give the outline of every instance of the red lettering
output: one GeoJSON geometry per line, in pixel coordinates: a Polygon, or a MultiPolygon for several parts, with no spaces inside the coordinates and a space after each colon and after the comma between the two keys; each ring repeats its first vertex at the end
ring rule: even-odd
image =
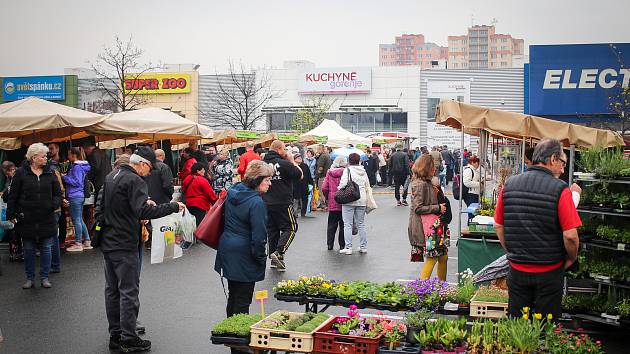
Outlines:
{"type": "Polygon", "coordinates": [[[124,81],[125,90],[130,91],[128,90],[132,90],[133,85],[133,81],[128,79],[124,81]]]}
{"type": "Polygon", "coordinates": [[[170,78],[169,81],[169,89],[176,89],[177,87],[177,80],[173,78],[170,78]]]}
{"type": "Polygon", "coordinates": [[[352,72],[350,75],[350,80],[354,80],[352,81],[356,80],[356,76],[357,74],[356,72],[352,72]]]}
{"type": "Polygon", "coordinates": [[[151,89],[155,90],[159,89],[159,83],[157,79],[151,79],[151,89]]]}
{"type": "Polygon", "coordinates": [[[181,89],[185,88],[187,84],[186,79],[182,78],[178,78],[180,79],[177,79],[177,87],[181,89]]]}
{"type": "Polygon", "coordinates": [[[307,81],[308,81],[312,82],[313,80],[313,74],[311,73],[309,73],[305,75],[306,82],[307,81]]]}
{"type": "Polygon", "coordinates": [[[170,88],[169,84],[169,80],[168,78],[164,78],[163,80],[162,78],[162,89],[168,89],[170,88]]]}

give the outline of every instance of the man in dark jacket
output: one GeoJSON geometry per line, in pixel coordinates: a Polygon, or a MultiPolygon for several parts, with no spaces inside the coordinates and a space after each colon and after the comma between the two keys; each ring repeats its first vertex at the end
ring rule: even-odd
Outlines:
{"type": "Polygon", "coordinates": [[[408,151],[405,147],[405,149],[396,151],[390,158],[391,168],[391,173],[393,177],[394,183],[395,193],[395,197],[397,201],[398,206],[404,205],[408,205],[406,200],[407,196],[407,192],[406,188],[403,192],[402,200],[401,202],[400,195],[400,187],[404,185],[407,178],[409,174],[409,167],[410,161],[408,155],[408,151]]]}
{"type": "Polygon", "coordinates": [[[444,145],[441,151],[440,152],[442,156],[442,159],[445,163],[447,169],[446,176],[446,183],[448,186],[448,182],[452,180],[453,176],[454,168],[454,160],[455,160],[452,152],[448,149],[447,145],[444,145]]]}
{"type": "Polygon", "coordinates": [[[300,216],[305,218],[308,204],[309,186],[315,184],[310,174],[309,168],[307,164],[303,162],[302,154],[298,154],[294,154],[294,160],[299,167],[302,171],[303,177],[301,180],[294,180],[293,192],[294,206],[295,212],[300,211],[300,216]]]}
{"type": "Polygon", "coordinates": [[[509,304],[508,312],[511,317],[519,317],[524,306],[531,308],[531,313],[551,314],[558,319],[562,311],[563,282],[565,269],[571,267],[576,260],[579,247],[579,240],[577,230],[582,224],[574,203],[571,191],[565,182],[557,178],[563,173],[567,159],[560,142],[554,139],[544,139],[537,146],[533,154],[533,165],[522,174],[511,177],[507,180],[497,202],[495,213],[495,228],[501,244],[506,252],[510,267],[508,276],[509,304]]]}
{"type": "Polygon", "coordinates": [[[101,223],[102,240],[100,245],[105,261],[105,277],[106,281],[105,296],[106,311],[109,324],[110,340],[109,348],[119,349],[125,352],[150,350],[151,341],[140,339],[136,333],[136,324],[139,308],[139,288],[140,266],[139,249],[142,245],[140,221],[163,217],[183,209],[185,205],[175,202],[159,205],[149,201],[146,184],[142,178],[148,176],[156,161],[155,154],[150,147],[142,146],[130,157],[130,161],[108,175],[105,180],[102,196],[97,199],[96,214],[101,223]]]}
{"type": "Polygon", "coordinates": [[[158,205],[168,203],[172,200],[172,196],[174,191],[172,170],[163,162],[165,158],[165,154],[162,149],[155,150],[156,160],[155,166],[151,171],[150,175],[145,178],[145,180],[148,186],[148,193],[150,198],[158,205]]]}
{"type": "MultiPolygon", "coordinates": [[[[327,171],[329,170],[332,164],[332,161],[330,157],[328,148],[322,145],[319,145],[318,150],[319,155],[317,156],[316,171],[317,180],[316,182],[319,190],[321,191],[322,185],[326,176],[327,171]]],[[[326,198],[320,192],[319,197],[318,207],[326,208],[327,206],[326,198]]]]}
{"type": "Polygon", "coordinates": [[[91,168],[87,175],[90,182],[94,185],[95,195],[97,195],[103,185],[105,178],[112,170],[111,162],[103,150],[101,150],[93,144],[87,144],[84,148],[87,156],[87,160],[91,168]]]}
{"type": "Polygon", "coordinates": [[[364,168],[368,176],[369,182],[371,187],[375,187],[373,186],[376,185],[377,181],[376,175],[379,169],[379,159],[377,155],[376,151],[372,151],[368,148],[367,153],[368,160],[364,162],[364,168]]]}
{"type": "Polygon", "coordinates": [[[299,180],[303,178],[302,171],[295,162],[292,155],[286,153],[284,144],[280,140],[276,140],[271,144],[269,152],[265,156],[263,161],[272,165],[274,169],[274,174],[272,178],[272,184],[267,193],[263,194],[263,199],[267,207],[268,215],[268,239],[269,255],[271,259],[271,266],[275,268],[279,271],[286,271],[286,266],[284,260],[284,256],[295,236],[298,226],[293,210],[292,204],[293,200],[293,187],[294,181],[299,180]]]}

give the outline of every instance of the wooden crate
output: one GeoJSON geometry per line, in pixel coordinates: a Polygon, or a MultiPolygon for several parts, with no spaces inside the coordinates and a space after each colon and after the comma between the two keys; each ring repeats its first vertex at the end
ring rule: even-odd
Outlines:
{"type": "MultiPolygon", "coordinates": [[[[255,324],[250,327],[250,347],[274,350],[280,350],[290,352],[312,352],[314,343],[313,336],[314,333],[328,324],[334,317],[330,316],[328,320],[325,321],[312,332],[308,333],[297,332],[274,329],[259,328],[257,327],[264,319],[255,324]]],[[[291,314],[300,314],[302,313],[288,312],[291,314]]],[[[272,316],[281,311],[278,311],[269,316],[272,316]]]]}
{"type": "Polygon", "coordinates": [[[470,317],[493,318],[502,318],[507,317],[508,303],[498,302],[490,302],[478,301],[473,297],[470,304],[470,317]]]}

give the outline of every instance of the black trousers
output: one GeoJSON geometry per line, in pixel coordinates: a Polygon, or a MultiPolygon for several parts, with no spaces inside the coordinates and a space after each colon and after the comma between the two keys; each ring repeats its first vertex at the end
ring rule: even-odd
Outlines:
{"type": "Polygon", "coordinates": [[[105,298],[106,312],[109,325],[109,331],[111,336],[120,336],[122,340],[129,340],[137,337],[136,330],[136,323],[140,305],[138,297],[139,293],[140,259],[138,251],[115,251],[103,253],[105,264],[105,278],[106,282],[105,293],[105,298]]]}
{"type": "Polygon", "coordinates": [[[380,178],[381,176],[381,181],[380,185],[387,185],[388,178],[387,177],[387,167],[385,166],[381,167],[380,166],[379,172],[380,178]]]}
{"type": "Polygon", "coordinates": [[[509,296],[508,313],[510,317],[521,317],[523,307],[530,307],[530,313],[541,313],[544,317],[548,314],[552,314],[554,319],[560,318],[562,311],[563,282],[564,276],[564,269],[562,266],[557,269],[548,272],[540,273],[531,273],[523,272],[510,268],[507,279],[509,296]]]}
{"type": "Polygon", "coordinates": [[[377,179],[376,178],[376,171],[372,172],[368,172],[368,177],[371,188],[372,187],[376,184],[377,179]]]}
{"type": "Polygon", "coordinates": [[[335,238],[335,234],[337,233],[337,229],[339,229],[338,242],[340,249],[346,248],[345,247],[344,228],[344,224],[341,211],[329,211],[328,217],[327,234],[327,245],[329,249],[333,249],[335,238]]]}
{"type": "Polygon", "coordinates": [[[230,280],[228,278],[228,301],[226,309],[227,318],[236,314],[248,314],[250,305],[252,301],[255,283],[253,282],[241,282],[230,280]]]}
{"type": "Polygon", "coordinates": [[[189,207],[187,207],[187,208],[191,214],[195,217],[197,226],[199,226],[199,225],[205,216],[207,212],[197,207],[191,206],[189,207]]]}
{"type": "MultiPolygon", "coordinates": [[[[406,174],[394,174],[393,177],[394,181],[395,197],[397,201],[400,201],[400,188],[404,185],[408,175],[406,174]]],[[[403,191],[402,199],[405,200],[407,199],[407,195],[408,191],[409,190],[405,189],[403,191]]]]}
{"type": "Polygon", "coordinates": [[[270,255],[277,251],[282,256],[288,249],[294,238],[298,228],[298,225],[294,214],[292,205],[267,205],[268,217],[267,225],[268,239],[268,254],[270,255]]]}

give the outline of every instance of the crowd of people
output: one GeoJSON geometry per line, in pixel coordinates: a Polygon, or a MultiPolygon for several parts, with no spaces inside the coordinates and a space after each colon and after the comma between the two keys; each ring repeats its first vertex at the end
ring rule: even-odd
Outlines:
{"type": "MultiPolygon", "coordinates": [[[[268,260],[272,269],[286,271],[286,255],[298,232],[298,218],[307,216],[309,209],[327,213],[326,247],[333,251],[336,241],[340,254],[351,255],[357,250],[361,255],[369,252],[365,216],[376,207],[372,194],[373,186],[393,187],[397,206],[410,206],[408,228],[411,261],[424,262],[419,278],[429,278],[437,265],[437,278],[446,280],[452,210],[444,190],[451,181],[460,180],[465,191],[461,198],[468,205],[479,202],[481,174],[479,158],[466,149],[452,151],[446,146],[432,148],[355,150],[347,155],[336,154],[328,147],[321,145],[312,149],[275,140],[266,152],[248,142],[235,167],[229,150],[216,151],[214,146],[198,147],[194,141],[179,155],[178,169],[165,163],[167,155],[164,150],[143,145],[127,150],[112,163],[109,155],[92,144],[68,149],[64,160],[58,145],[36,143],[29,146],[19,167],[8,160],[1,164],[6,181],[1,197],[6,204],[6,220],[14,226],[12,241],[23,249],[26,278],[23,289],[35,287],[36,252],[40,257],[39,280],[42,288],[51,288],[50,273],[61,272],[61,250],[76,254],[99,246],[104,258],[106,315],[109,324],[110,348],[136,352],[150,349],[151,342],[138,337],[139,284],[144,244],[143,228],[150,228],[150,220],[188,209],[198,226],[219,198],[224,198],[224,226],[213,269],[228,281],[227,315],[249,312],[255,283],[264,279],[268,260]],[[181,189],[177,197],[174,176],[178,176],[181,189]],[[358,248],[353,248],[353,235],[358,235],[358,248]],[[72,230],[72,237],[66,237],[66,230],[72,230]],[[412,195],[408,203],[409,186],[412,195]]],[[[537,296],[536,301],[553,301],[546,309],[557,312],[558,275],[575,260],[576,228],[580,222],[574,210],[545,214],[550,219],[548,228],[521,230],[528,220],[517,210],[530,208],[532,213],[539,213],[521,192],[532,179],[545,179],[546,194],[565,197],[566,184],[556,178],[567,162],[557,140],[525,153],[531,165],[522,177],[511,179],[502,193],[495,218],[498,233],[513,268],[510,279],[510,311],[531,303],[532,298],[513,294],[512,286],[523,294],[533,294],[543,288],[552,292],[548,297],[537,296]],[[544,272],[554,286],[530,285],[528,272],[544,272]],[[550,252],[539,252],[522,242],[533,231],[550,252]],[[555,217],[560,217],[560,224],[552,222],[555,217]]],[[[533,199],[540,197],[553,209],[554,203],[534,193],[533,199]]],[[[564,201],[563,208],[571,209],[564,201]]]]}

